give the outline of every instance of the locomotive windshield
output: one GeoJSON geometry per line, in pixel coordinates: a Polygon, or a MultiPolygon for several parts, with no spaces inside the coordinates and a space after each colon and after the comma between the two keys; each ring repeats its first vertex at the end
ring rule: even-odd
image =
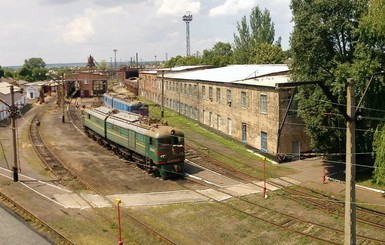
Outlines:
{"type": "Polygon", "coordinates": [[[169,137],[167,138],[162,138],[158,139],[158,144],[177,145],[183,145],[184,143],[184,138],[182,137],[169,137]]]}

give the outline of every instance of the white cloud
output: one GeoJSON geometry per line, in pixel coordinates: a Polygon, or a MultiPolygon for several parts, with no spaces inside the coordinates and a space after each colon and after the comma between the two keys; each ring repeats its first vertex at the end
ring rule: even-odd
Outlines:
{"type": "Polygon", "coordinates": [[[201,4],[199,0],[176,0],[178,1],[172,0],[156,0],[155,4],[156,4],[157,8],[156,13],[159,16],[172,16],[179,15],[182,13],[186,13],[184,12],[189,11],[193,14],[198,14],[201,8],[201,4]]]}
{"type": "Polygon", "coordinates": [[[289,8],[290,0],[152,0],[40,0],[36,1],[24,0],[4,1],[2,8],[7,9],[0,16],[0,21],[3,25],[2,36],[0,43],[1,50],[0,61],[1,66],[22,64],[25,59],[31,57],[42,57],[46,63],[65,63],[85,61],[90,54],[99,61],[103,59],[109,61],[114,54],[112,50],[117,48],[117,60],[127,61],[138,52],[140,60],[153,60],[155,55],[160,59],[165,59],[167,53],[169,58],[186,54],[186,26],[181,17],[190,10],[194,18],[190,25],[191,53],[201,52],[205,49],[211,49],[216,42],[220,41],[232,43],[237,21],[241,20],[242,16],[249,15],[252,7],[258,6],[262,9],[266,8],[271,11],[272,19],[276,26],[276,37],[281,36],[283,46],[287,48],[289,34],[292,29],[291,12],[289,8]]]}
{"type": "Polygon", "coordinates": [[[69,23],[65,25],[63,34],[62,35],[64,41],[69,44],[72,43],[84,43],[90,40],[94,36],[96,32],[95,28],[95,22],[102,20],[109,16],[113,16],[122,15],[126,14],[125,10],[121,7],[117,6],[117,7],[98,9],[86,9],[83,16],[79,16],[74,19],[69,23]]]}
{"type": "Polygon", "coordinates": [[[65,30],[63,34],[63,39],[68,43],[81,43],[85,42],[91,38],[94,34],[95,32],[92,24],[92,20],[85,16],[81,16],[83,17],[78,17],[76,18],[65,26],[65,30]]]}
{"type": "Polygon", "coordinates": [[[211,9],[209,12],[209,16],[213,17],[218,16],[229,15],[233,15],[238,14],[239,11],[251,9],[252,7],[256,6],[257,2],[256,0],[227,0],[224,4],[211,9]]]}

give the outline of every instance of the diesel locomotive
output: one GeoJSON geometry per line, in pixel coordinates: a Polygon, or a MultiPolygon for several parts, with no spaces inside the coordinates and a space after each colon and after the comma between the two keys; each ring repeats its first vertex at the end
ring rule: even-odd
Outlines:
{"type": "Polygon", "coordinates": [[[184,176],[184,162],[185,158],[184,135],[180,130],[167,125],[167,123],[161,123],[153,122],[147,118],[137,114],[126,112],[120,112],[117,110],[102,106],[95,108],[86,108],[83,110],[82,123],[86,134],[99,142],[99,143],[109,147],[116,153],[128,159],[136,161],[138,165],[150,172],[160,175],[163,179],[174,178],[180,178],[184,176]]]}
{"type": "Polygon", "coordinates": [[[129,96],[112,92],[108,92],[108,93],[103,94],[103,101],[105,106],[115,108],[121,111],[136,113],[144,116],[148,116],[149,114],[149,106],[146,104],[140,101],[134,96],[129,96]]]}

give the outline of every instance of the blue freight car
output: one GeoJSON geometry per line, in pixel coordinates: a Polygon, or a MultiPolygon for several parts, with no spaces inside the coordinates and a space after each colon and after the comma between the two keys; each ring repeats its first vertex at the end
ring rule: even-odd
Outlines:
{"type": "Polygon", "coordinates": [[[144,103],[139,100],[134,96],[129,96],[112,92],[108,92],[110,93],[105,93],[103,96],[104,105],[110,107],[118,109],[120,111],[130,112],[138,114],[145,116],[149,116],[149,106],[145,103],[144,103]]]}

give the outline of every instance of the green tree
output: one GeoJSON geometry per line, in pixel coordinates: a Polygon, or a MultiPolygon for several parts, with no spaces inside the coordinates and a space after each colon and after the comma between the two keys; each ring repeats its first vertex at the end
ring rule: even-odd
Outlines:
{"type": "Polygon", "coordinates": [[[23,79],[30,82],[33,81],[32,76],[32,70],[27,68],[23,66],[23,67],[20,68],[17,72],[17,74],[18,78],[23,79]]]}
{"type": "Polygon", "coordinates": [[[252,57],[251,59],[252,63],[259,64],[280,64],[284,63],[286,58],[285,54],[280,46],[266,43],[262,43],[254,47],[252,57]]]}
{"type": "Polygon", "coordinates": [[[39,80],[43,80],[48,79],[46,75],[48,71],[49,70],[45,68],[45,63],[42,58],[31,58],[27,59],[25,60],[23,65],[18,71],[18,77],[25,80],[30,82],[39,80]]]}
{"type": "Polygon", "coordinates": [[[99,63],[99,68],[104,71],[106,71],[108,69],[108,65],[106,61],[107,60],[102,59],[99,63]]]}
{"type": "Polygon", "coordinates": [[[373,148],[376,152],[375,157],[375,168],[373,172],[373,178],[374,182],[378,184],[385,185],[385,124],[381,124],[383,125],[377,128],[379,129],[376,130],[374,139],[373,148]]]}
{"type": "Polygon", "coordinates": [[[7,77],[15,78],[15,71],[14,69],[6,68],[4,71],[4,76],[7,77]]]}
{"type": "Polygon", "coordinates": [[[175,56],[177,57],[173,57],[167,62],[162,66],[167,67],[184,66],[195,65],[200,65],[202,59],[198,57],[194,56],[175,56]]]}
{"type": "MultiPolygon", "coordinates": [[[[292,58],[291,67],[293,81],[316,80],[321,81],[330,88],[333,94],[337,99],[339,104],[346,104],[346,82],[348,78],[355,78],[357,91],[363,91],[371,71],[363,69],[356,70],[358,64],[355,58],[356,49],[360,42],[359,27],[360,18],[366,14],[367,6],[366,1],[340,0],[321,0],[317,1],[301,0],[292,0],[291,5],[295,25],[291,38],[291,52],[292,58]]],[[[311,137],[313,146],[322,152],[339,152],[345,150],[345,140],[344,119],[336,109],[336,105],[331,104],[318,86],[301,86],[297,97],[299,112],[306,124],[306,130],[311,137]]],[[[357,151],[371,151],[372,130],[357,131],[357,151]]],[[[366,121],[360,121],[357,127],[367,129],[366,121]]],[[[357,100],[363,94],[357,93],[357,100]]]]}
{"type": "Polygon", "coordinates": [[[238,35],[234,34],[234,63],[241,64],[247,64],[252,63],[255,59],[252,55],[254,50],[260,45],[266,43],[270,45],[274,42],[275,31],[274,24],[271,19],[270,13],[266,8],[263,13],[257,6],[252,9],[248,26],[246,16],[242,18],[240,23],[237,23],[237,27],[238,35]]]}
{"type": "MultiPolygon", "coordinates": [[[[358,71],[367,70],[371,72],[382,70],[384,70],[385,66],[385,2],[382,0],[372,0],[369,9],[368,14],[365,15],[360,23],[360,41],[361,41],[356,50],[357,61],[355,68],[358,71]]],[[[385,124],[378,126],[374,134],[373,149],[377,154],[374,154],[375,160],[375,169],[373,173],[373,181],[379,184],[385,185],[385,124]]],[[[385,108],[385,101],[378,98],[383,98],[385,93],[384,90],[385,85],[384,76],[376,76],[373,83],[372,83],[365,100],[365,107],[370,108],[381,109],[385,108]]],[[[383,112],[376,110],[371,110],[369,116],[373,118],[384,118],[383,112]]],[[[376,125],[377,121],[369,121],[373,129],[376,125]]]]}
{"type": "Polygon", "coordinates": [[[1,66],[0,67],[0,78],[3,77],[5,72],[1,66]]]}
{"type": "Polygon", "coordinates": [[[251,52],[251,48],[250,35],[249,27],[247,24],[246,16],[244,16],[241,21],[241,23],[237,23],[238,36],[234,34],[234,62],[238,64],[248,64],[249,62],[249,56],[251,52]]]}
{"type": "Polygon", "coordinates": [[[23,68],[24,67],[28,69],[32,69],[31,70],[34,68],[45,68],[45,64],[46,65],[43,59],[42,58],[32,57],[34,58],[30,58],[27,60],[28,59],[24,60],[23,68]]]}
{"type": "Polygon", "coordinates": [[[202,62],[202,64],[208,65],[212,65],[215,67],[222,67],[227,65],[231,63],[232,55],[233,53],[231,45],[228,43],[221,42],[217,42],[212,49],[208,50],[207,49],[203,51],[202,62]]]}

